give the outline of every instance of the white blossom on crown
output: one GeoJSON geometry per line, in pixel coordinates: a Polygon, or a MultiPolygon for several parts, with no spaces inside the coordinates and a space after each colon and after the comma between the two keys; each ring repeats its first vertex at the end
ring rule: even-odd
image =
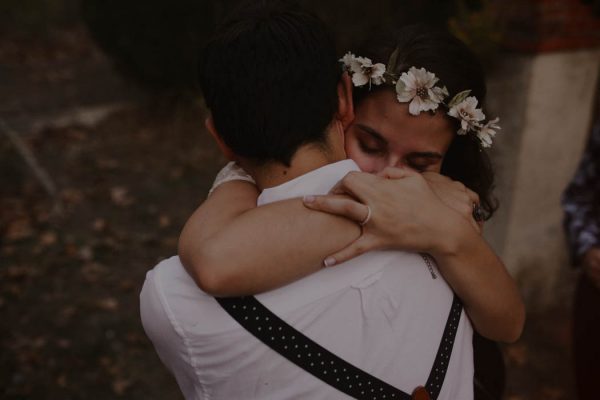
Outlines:
{"type": "Polygon", "coordinates": [[[342,58],[337,61],[342,62],[344,66],[344,70],[349,71],[353,70],[352,69],[352,63],[356,61],[356,56],[352,53],[351,52],[347,52],[342,58]]]}
{"type": "Polygon", "coordinates": [[[448,91],[445,87],[441,88],[434,85],[440,80],[433,73],[429,72],[423,68],[418,69],[412,66],[407,72],[402,73],[396,84],[397,100],[402,103],[410,102],[409,107],[410,114],[417,115],[422,111],[436,110],[438,107],[448,95],[448,91]]]}
{"type": "Polygon", "coordinates": [[[477,109],[478,101],[474,96],[469,96],[456,104],[449,109],[448,114],[453,117],[459,119],[461,126],[457,134],[464,135],[471,131],[475,131],[482,127],[481,126],[480,122],[484,120],[485,116],[481,109],[477,109]]]}
{"type": "Polygon", "coordinates": [[[482,148],[491,147],[492,139],[501,128],[498,124],[499,117],[485,123],[485,115],[481,109],[477,108],[478,102],[477,97],[469,96],[472,90],[465,90],[454,95],[449,102],[444,101],[450,96],[447,88],[436,86],[439,80],[435,75],[424,68],[417,68],[413,66],[399,77],[391,71],[395,68],[398,55],[398,48],[392,54],[388,62],[389,72],[385,65],[380,63],[373,64],[369,58],[356,56],[350,52],[346,53],[339,61],[343,63],[345,69],[352,78],[353,85],[359,88],[369,83],[369,91],[372,84],[379,85],[384,83],[395,86],[398,103],[409,103],[409,113],[417,116],[423,111],[435,111],[441,104],[448,110],[447,115],[460,120],[460,128],[457,132],[458,135],[465,135],[470,132],[478,139],[482,148]]]}
{"type": "Polygon", "coordinates": [[[497,131],[502,128],[498,125],[499,119],[498,117],[489,121],[484,125],[480,129],[477,133],[477,137],[478,137],[481,143],[482,147],[489,148],[492,144],[492,138],[496,135],[497,131]]]}
{"type": "Polygon", "coordinates": [[[386,71],[384,64],[380,63],[373,64],[369,58],[363,57],[356,57],[351,53],[347,53],[341,60],[347,68],[351,71],[353,84],[358,87],[366,85],[368,83],[370,87],[372,84],[376,85],[380,85],[385,82],[384,75],[386,71]]]}

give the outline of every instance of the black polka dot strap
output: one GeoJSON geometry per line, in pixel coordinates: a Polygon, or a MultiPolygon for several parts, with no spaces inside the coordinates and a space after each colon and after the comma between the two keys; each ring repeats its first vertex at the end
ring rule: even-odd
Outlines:
{"type": "MultiPolygon", "coordinates": [[[[253,296],[231,298],[216,298],[220,305],[238,322],[247,330],[268,346],[295,364],[321,380],[353,398],[375,400],[383,399],[406,400],[413,398],[408,394],[369,374],[344,360],[327,350],[298,331],[274,314],[253,296]]],[[[437,399],[445,376],[455,337],[462,307],[459,299],[455,296],[451,310],[432,370],[426,383],[425,388],[431,399],[437,399]]]]}
{"type": "Polygon", "coordinates": [[[425,386],[426,389],[432,399],[437,399],[439,395],[445,376],[448,366],[454,343],[459,323],[462,310],[462,304],[458,296],[454,295],[453,302],[451,308],[438,349],[435,360],[425,386]]]}
{"type": "MultiPolygon", "coordinates": [[[[237,321],[247,330],[268,346],[298,366],[330,385],[356,399],[367,399],[371,400],[388,399],[412,399],[410,395],[365,372],[337,356],[302,334],[280,318],[274,314],[253,296],[228,298],[216,298],[217,302],[237,321]]],[[[425,387],[431,399],[437,399],[442,386],[450,358],[462,307],[460,300],[455,295],[451,310],[433,366],[425,387]]]]}

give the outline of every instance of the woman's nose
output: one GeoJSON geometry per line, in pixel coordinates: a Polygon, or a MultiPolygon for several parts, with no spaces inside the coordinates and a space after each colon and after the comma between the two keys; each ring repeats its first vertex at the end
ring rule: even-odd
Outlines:
{"type": "Polygon", "coordinates": [[[395,155],[394,156],[393,154],[388,157],[387,164],[386,166],[395,167],[405,167],[402,157],[395,155]]]}

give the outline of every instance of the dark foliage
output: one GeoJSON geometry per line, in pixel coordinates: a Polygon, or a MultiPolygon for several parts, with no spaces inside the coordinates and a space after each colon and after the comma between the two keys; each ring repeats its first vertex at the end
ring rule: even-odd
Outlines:
{"type": "MultiPolygon", "coordinates": [[[[167,2],[160,0],[135,0],[124,2],[113,0],[87,0],[81,3],[85,22],[93,36],[106,53],[112,58],[121,71],[134,78],[145,87],[161,91],[173,91],[177,93],[193,93],[195,89],[194,67],[197,61],[198,49],[214,28],[217,22],[238,4],[241,0],[175,0],[167,2]]],[[[369,2],[350,0],[305,0],[299,2],[319,15],[330,27],[336,36],[340,53],[358,43],[374,29],[390,25],[397,26],[418,21],[423,21],[433,25],[444,26],[450,16],[458,10],[457,3],[463,4],[462,0],[445,1],[425,0],[374,0],[369,2]]],[[[481,6],[481,0],[469,0],[464,3],[472,10],[481,6]]]]}

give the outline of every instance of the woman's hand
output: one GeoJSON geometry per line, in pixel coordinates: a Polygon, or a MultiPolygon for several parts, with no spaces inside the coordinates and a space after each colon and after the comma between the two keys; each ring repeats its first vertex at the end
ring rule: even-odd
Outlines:
{"type": "Polygon", "coordinates": [[[443,175],[432,172],[424,172],[422,175],[435,193],[445,205],[457,212],[471,224],[480,235],[484,223],[481,221],[476,221],[473,216],[474,207],[479,204],[479,198],[478,194],[469,189],[459,181],[455,181],[443,175]]]}
{"type": "Polygon", "coordinates": [[[443,249],[453,237],[452,230],[457,224],[458,218],[465,217],[466,207],[471,212],[472,206],[464,206],[472,201],[463,186],[453,185],[451,181],[433,175],[426,177],[412,170],[399,168],[387,168],[377,176],[360,172],[349,173],[332,190],[332,194],[325,196],[307,196],[304,200],[305,205],[309,208],[345,217],[359,223],[365,221],[370,211],[371,215],[363,226],[363,234],[348,247],[327,258],[324,262],[327,266],[335,265],[372,250],[390,248],[400,249],[405,251],[435,253],[443,249]]]}
{"type": "Polygon", "coordinates": [[[478,199],[461,185],[457,185],[434,174],[423,175],[407,169],[388,168],[379,176],[356,172],[348,174],[336,187],[333,194],[325,196],[310,196],[304,199],[305,205],[310,208],[345,217],[358,223],[364,222],[362,235],[346,248],[325,259],[325,265],[330,266],[340,263],[371,250],[387,248],[427,253],[433,256],[443,277],[462,300],[466,310],[476,330],[484,336],[492,340],[510,342],[516,341],[522,332],[525,316],[524,305],[516,285],[503,264],[479,233],[471,215],[472,203],[478,199]]]}

